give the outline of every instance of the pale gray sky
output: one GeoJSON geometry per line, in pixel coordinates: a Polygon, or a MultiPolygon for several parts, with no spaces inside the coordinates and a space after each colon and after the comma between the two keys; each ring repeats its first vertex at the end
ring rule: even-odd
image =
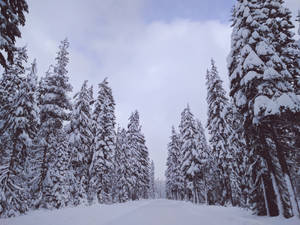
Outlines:
{"type": "MultiPolygon", "coordinates": [[[[22,30],[23,39],[17,44],[22,45],[27,44],[29,52],[30,59],[37,58],[39,76],[43,76],[49,65],[53,63],[59,42],[67,36],[70,42],[70,54],[69,75],[75,92],[79,89],[85,79],[95,86],[108,76],[116,102],[116,108],[117,122],[125,127],[131,112],[136,109],[140,112],[140,116],[150,156],[154,160],[156,168],[156,176],[164,179],[165,166],[167,154],[167,147],[172,125],[178,126],[181,112],[188,102],[195,116],[206,126],[206,97],[205,74],[212,57],[216,60],[220,75],[225,82],[225,87],[228,91],[228,82],[226,66],[226,58],[229,52],[230,44],[230,11],[235,1],[230,0],[95,0],[28,0],[30,12],[27,16],[26,26],[22,30]]],[[[286,0],[287,4],[295,14],[300,5],[299,0],[286,0]]]]}

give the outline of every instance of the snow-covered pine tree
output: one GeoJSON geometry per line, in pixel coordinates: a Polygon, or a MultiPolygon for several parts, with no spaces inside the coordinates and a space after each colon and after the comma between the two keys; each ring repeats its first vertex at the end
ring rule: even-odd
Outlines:
{"type": "Polygon", "coordinates": [[[141,174],[140,175],[139,190],[139,194],[140,198],[147,199],[149,198],[150,182],[150,160],[147,146],[146,145],[146,141],[144,136],[140,130],[139,152],[140,157],[139,159],[141,167],[140,170],[141,174]]]}
{"type": "Polygon", "coordinates": [[[207,81],[206,85],[207,85],[208,120],[207,126],[210,137],[209,141],[211,148],[211,153],[214,160],[215,169],[214,170],[216,182],[218,192],[220,192],[217,200],[217,204],[224,205],[228,203],[232,204],[231,176],[232,164],[232,157],[229,146],[228,139],[228,125],[225,119],[225,111],[228,105],[228,100],[224,89],[222,85],[223,83],[219,76],[214,60],[211,60],[211,70],[207,71],[207,75],[206,77],[207,81]]]}
{"type": "Polygon", "coordinates": [[[116,179],[115,186],[115,197],[117,202],[125,202],[129,200],[130,195],[130,191],[132,187],[132,181],[131,179],[133,175],[131,172],[131,153],[128,144],[126,130],[124,129],[119,128],[117,132],[116,140],[115,161],[115,175],[116,179]]]}
{"type": "Polygon", "coordinates": [[[32,204],[34,201],[34,190],[35,190],[32,184],[35,177],[34,171],[35,165],[36,163],[34,159],[36,147],[38,136],[38,130],[40,125],[39,122],[39,110],[37,97],[38,93],[38,87],[37,66],[36,59],[34,59],[33,63],[32,63],[30,68],[26,69],[28,70],[28,74],[26,78],[26,87],[22,88],[28,93],[28,99],[27,104],[32,104],[28,108],[35,112],[32,114],[35,115],[35,122],[30,122],[30,123],[35,130],[35,132],[31,141],[30,150],[27,154],[27,158],[25,162],[25,170],[26,178],[27,182],[28,194],[27,204],[29,208],[32,208],[32,204]]]}
{"type": "Polygon", "coordinates": [[[132,188],[130,194],[130,199],[134,200],[142,198],[148,198],[149,192],[149,185],[150,181],[149,176],[149,159],[148,152],[147,148],[145,144],[145,137],[141,132],[141,128],[139,120],[139,114],[137,110],[130,115],[127,132],[127,134],[129,151],[131,152],[132,178],[132,188]]]}
{"type": "Polygon", "coordinates": [[[72,198],[74,205],[78,205],[87,201],[88,186],[89,180],[89,169],[92,159],[92,154],[91,147],[93,144],[93,139],[91,110],[91,94],[87,84],[88,81],[84,81],[80,91],[74,95],[74,102],[72,114],[71,118],[70,129],[69,133],[70,139],[69,141],[70,145],[72,159],[71,160],[72,168],[74,171],[75,182],[73,185],[74,190],[72,190],[72,198]]]}
{"type": "Polygon", "coordinates": [[[196,126],[197,146],[197,150],[199,153],[200,165],[200,176],[201,178],[199,184],[199,191],[201,199],[201,203],[202,202],[208,203],[208,195],[209,197],[211,191],[210,174],[209,172],[210,168],[210,160],[211,156],[209,147],[208,147],[205,135],[205,133],[204,129],[200,120],[196,120],[196,126]]]}
{"type": "Polygon", "coordinates": [[[36,163],[35,174],[35,184],[32,184],[36,187],[35,194],[35,207],[52,208],[59,208],[63,207],[69,203],[70,199],[69,193],[70,189],[69,185],[70,181],[69,173],[70,171],[70,152],[68,146],[67,134],[64,128],[64,123],[69,120],[70,115],[69,111],[72,109],[70,100],[67,94],[72,91],[72,87],[69,83],[69,79],[67,75],[68,53],[69,42],[66,38],[60,44],[56,59],[56,66],[51,66],[45,77],[44,76],[40,82],[39,89],[39,95],[40,121],[41,124],[38,135],[39,141],[35,156],[36,163]]]}
{"type": "MultiPolygon", "coordinates": [[[[92,194],[96,195],[100,203],[112,203],[112,179],[114,168],[113,157],[115,149],[115,129],[114,131],[115,123],[115,103],[113,97],[111,88],[108,86],[108,82],[106,77],[103,82],[99,84],[99,87],[97,99],[95,101],[95,108],[93,113],[93,117],[95,126],[95,133],[93,151],[93,155],[92,160],[89,171],[90,175],[90,187],[92,194]]],[[[94,195],[89,201],[91,202],[95,197],[94,195]]]]}
{"type": "Polygon", "coordinates": [[[21,214],[28,210],[28,206],[27,202],[29,197],[29,190],[27,185],[28,177],[26,171],[27,162],[37,130],[38,122],[37,110],[34,89],[35,84],[30,73],[26,78],[24,64],[27,60],[26,47],[14,50],[14,64],[10,64],[7,68],[3,76],[0,84],[1,102],[3,103],[0,108],[1,113],[0,130],[0,177],[0,217],[9,217],[21,214]]]}
{"type": "Polygon", "coordinates": [[[180,134],[177,133],[173,125],[172,127],[172,132],[170,137],[170,141],[168,145],[168,153],[167,164],[166,179],[167,177],[166,184],[166,196],[168,199],[179,200],[183,200],[184,198],[184,182],[181,167],[182,160],[181,145],[181,139],[180,134]]]}
{"type": "MultiPolygon", "coordinates": [[[[239,111],[244,117],[244,126],[247,145],[251,148],[249,156],[251,167],[252,192],[250,194],[254,211],[259,215],[268,215],[272,216],[281,215],[288,217],[299,215],[299,210],[295,196],[295,192],[291,180],[287,152],[293,150],[286,147],[279,139],[283,121],[287,122],[289,118],[298,118],[300,107],[299,99],[295,93],[295,77],[293,73],[294,65],[285,65],[290,60],[286,48],[282,49],[278,47],[278,43],[274,39],[280,37],[284,39],[286,34],[280,30],[273,29],[269,24],[272,20],[268,20],[269,14],[269,10],[266,6],[267,1],[259,1],[253,0],[243,1],[239,0],[236,4],[233,15],[233,27],[231,52],[228,58],[228,63],[231,86],[231,95],[239,111]]],[[[288,30],[290,29],[289,24],[281,17],[283,8],[272,6],[272,12],[278,21],[282,21],[282,25],[288,30]]],[[[282,5],[283,1],[275,1],[274,6],[282,5]]]]}
{"type": "Polygon", "coordinates": [[[88,90],[90,99],[91,112],[92,110],[91,117],[91,126],[92,140],[92,144],[89,149],[90,149],[91,155],[91,161],[88,163],[90,164],[89,169],[88,171],[89,175],[87,194],[87,201],[90,206],[96,199],[95,196],[96,196],[96,192],[93,189],[93,185],[91,185],[91,167],[93,159],[94,149],[95,149],[95,145],[94,140],[95,142],[96,126],[96,121],[94,111],[95,104],[94,93],[93,85],[92,84],[88,90]]]}
{"type": "Polygon", "coordinates": [[[198,137],[197,133],[196,124],[194,117],[190,110],[188,105],[183,111],[181,115],[181,120],[179,128],[180,128],[181,142],[182,142],[181,149],[182,158],[181,165],[181,169],[183,177],[184,183],[184,199],[191,201],[195,203],[199,203],[203,200],[201,196],[200,186],[203,179],[203,174],[201,173],[202,167],[202,160],[198,142],[198,137]]]}
{"type": "MultiPolygon", "coordinates": [[[[286,69],[293,78],[293,81],[289,81],[290,83],[294,83],[294,87],[296,92],[300,93],[300,65],[298,61],[300,57],[300,49],[296,42],[294,38],[294,32],[293,30],[295,27],[291,20],[292,16],[290,10],[284,6],[284,0],[266,0],[262,2],[262,11],[264,16],[258,18],[258,23],[263,24],[272,32],[264,33],[264,37],[268,43],[270,43],[282,61],[286,65],[286,69]]],[[[266,27],[259,28],[261,32],[265,32],[266,27]]]]}
{"type": "Polygon", "coordinates": [[[14,56],[14,51],[18,51],[15,46],[16,38],[21,38],[21,33],[18,26],[25,26],[25,17],[24,13],[27,12],[28,14],[28,6],[25,0],[2,0],[0,6],[0,10],[1,14],[0,21],[1,26],[0,29],[0,63],[4,68],[8,69],[9,64],[13,64],[14,56]],[[7,56],[5,59],[5,54],[7,56]]]}
{"type": "Polygon", "coordinates": [[[149,197],[153,199],[155,198],[155,189],[154,185],[155,179],[155,168],[153,160],[151,160],[150,171],[150,184],[149,197]]]}
{"type": "Polygon", "coordinates": [[[242,124],[243,124],[243,117],[237,111],[235,105],[230,102],[225,112],[225,117],[226,121],[229,126],[228,140],[229,146],[234,160],[232,162],[232,174],[231,172],[232,187],[233,205],[237,205],[241,207],[248,207],[249,191],[249,177],[250,175],[248,170],[250,166],[248,156],[249,150],[247,149],[246,142],[244,138],[244,132],[242,124]]]}
{"type": "MultiPolygon", "coordinates": [[[[166,198],[169,199],[175,199],[175,198],[172,192],[173,190],[173,185],[174,181],[172,172],[173,170],[174,165],[172,157],[173,155],[172,149],[169,146],[173,144],[172,139],[171,137],[171,140],[168,145],[168,154],[167,158],[166,165],[167,168],[165,172],[166,182],[166,198]]],[[[174,126],[172,126],[172,127],[172,131],[173,133],[173,129],[175,133],[174,126]]]]}
{"type": "MultiPolygon", "coordinates": [[[[173,173],[172,175],[173,163],[171,157],[172,157],[172,153],[170,149],[168,147],[168,154],[167,158],[166,165],[167,168],[165,172],[166,182],[166,198],[169,199],[176,199],[173,196],[172,192],[173,180],[173,173]]],[[[172,142],[169,143],[169,144],[170,145],[172,142]]],[[[173,126],[172,128],[174,128],[173,126]]]]}

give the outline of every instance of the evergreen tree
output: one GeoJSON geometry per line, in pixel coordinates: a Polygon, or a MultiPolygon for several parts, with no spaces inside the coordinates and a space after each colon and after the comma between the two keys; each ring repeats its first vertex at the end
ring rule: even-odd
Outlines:
{"type": "Polygon", "coordinates": [[[39,88],[39,96],[40,118],[41,125],[39,129],[39,138],[38,149],[35,155],[36,166],[35,171],[36,177],[34,186],[36,187],[36,200],[35,207],[54,208],[60,208],[68,204],[69,200],[69,171],[70,167],[69,163],[70,159],[70,153],[68,146],[67,134],[64,128],[64,122],[69,120],[69,111],[72,109],[70,100],[67,94],[73,89],[69,83],[67,74],[68,72],[66,68],[69,60],[68,57],[68,51],[69,43],[66,38],[59,47],[59,51],[56,58],[56,65],[51,67],[50,68],[45,77],[42,78],[39,88]]]}
{"type": "Polygon", "coordinates": [[[145,144],[145,137],[141,132],[141,128],[139,120],[139,115],[136,110],[130,117],[127,131],[128,145],[132,156],[131,160],[132,170],[131,175],[132,173],[132,189],[130,195],[130,199],[134,200],[142,198],[148,198],[149,192],[149,185],[150,181],[149,176],[149,159],[148,152],[147,148],[145,144]]]}
{"type": "Polygon", "coordinates": [[[27,12],[28,14],[28,6],[25,0],[2,0],[0,6],[0,25],[1,23],[0,32],[0,64],[7,70],[9,65],[14,63],[14,54],[19,54],[13,52],[19,50],[15,47],[16,37],[21,38],[21,33],[18,26],[25,26],[25,17],[24,13],[27,12]],[[7,55],[7,58],[4,56],[7,55]]]}
{"type": "Polygon", "coordinates": [[[250,149],[249,158],[251,165],[251,179],[252,191],[250,195],[253,208],[258,215],[268,215],[272,216],[281,215],[288,217],[300,214],[295,197],[295,192],[292,184],[288,162],[288,151],[294,151],[288,148],[278,139],[282,121],[288,121],[287,118],[299,118],[300,103],[295,94],[295,86],[297,90],[297,70],[295,62],[292,44],[288,42],[289,37],[287,33],[291,27],[287,10],[282,7],[283,1],[274,1],[274,4],[268,1],[247,0],[249,1],[237,1],[233,15],[232,50],[228,58],[229,70],[231,85],[231,95],[239,111],[244,117],[243,121],[246,141],[250,149]],[[275,22],[280,20],[280,25],[275,22]],[[270,16],[270,20],[266,19],[270,16]]]}
{"type": "Polygon", "coordinates": [[[141,133],[140,132],[140,136],[141,138],[139,144],[139,156],[140,154],[139,162],[140,160],[139,164],[141,165],[140,172],[139,192],[139,196],[144,199],[148,199],[149,198],[150,182],[150,160],[148,150],[145,142],[146,142],[144,135],[141,133]]]}
{"type": "Polygon", "coordinates": [[[182,144],[181,149],[182,158],[181,167],[184,183],[184,198],[195,203],[199,203],[202,201],[201,197],[200,184],[203,180],[202,167],[202,160],[200,151],[199,147],[195,120],[193,115],[190,111],[189,105],[187,108],[185,108],[181,115],[180,131],[182,144]]]}
{"type": "Polygon", "coordinates": [[[155,179],[155,174],[154,170],[155,170],[153,159],[151,162],[150,169],[150,187],[149,194],[152,199],[156,198],[155,197],[155,189],[154,185],[155,179]]]}
{"type": "Polygon", "coordinates": [[[99,89],[97,98],[95,102],[94,117],[95,128],[95,133],[93,155],[91,164],[90,169],[90,174],[91,178],[90,182],[90,186],[92,193],[97,194],[98,201],[101,203],[108,203],[112,202],[112,178],[114,169],[113,166],[114,166],[113,157],[115,149],[115,133],[114,129],[115,125],[115,116],[114,112],[115,108],[115,103],[112,95],[112,91],[108,84],[107,79],[103,79],[105,80],[99,84],[99,89]]]}
{"type": "Polygon", "coordinates": [[[14,52],[14,64],[10,65],[3,76],[0,87],[1,100],[4,104],[0,107],[1,112],[0,143],[0,165],[0,217],[9,217],[25,213],[28,209],[27,202],[29,195],[27,183],[28,179],[26,171],[26,162],[31,150],[33,141],[36,135],[38,122],[37,117],[37,110],[35,98],[33,90],[35,86],[30,73],[26,78],[24,64],[27,60],[26,48],[21,48],[14,52]]]}
{"type": "Polygon", "coordinates": [[[166,179],[167,177],[166,184],[166,196],[168,199],[179,200],[183,200],[184,196],[184,182],[181,167],[182,161],[181,144],[181,140],[180,134],[176,133],[175,129],[176,128],[172,127],[172,132],[168,146],[168,153],[167,164],[166,179]]]}
{"type": "Polygon", "coordinates": [[[73,196],[72,196],[74,204],[77,205],[86,201],[87,199],[88,188],[89,178],[89,168],[92,160],[92,156],[91,147],[93,144],[92,119],[91,116],[91,100],[92,102],[90,91],[87,86],[87,81],[84,81],[80,91],[74,96],[74,103],[70,126],[70,147],[72,151],[72,168],[74,171],[75,180],[74,189],[72,192],[73,196]]]}
{"type": "Polygon", "coordinates": [[[24,172],[26,173],[26,179],[27,183],[28,195],[27,204],[29,208],[32,208],[32,204],[34,200],[34,188],[32,185],[32,181],[35,179],[34,174],[35,163],[34,158],[36,147],[36,142],[38,138],[37,133],[38,135],[39,121],[39,111],[37,97],[38,92],[37,91],[38,87],[37,68],[36,60],[34,60],[30,68],[27,69],[29,72],[26,78],[25,86],[22,90],[27,93],[27,110],[32,110],[32,115],[31,122],[27,123],[32,127],[32,132],[31,136],[32,138],[30,142],[30,150],[27,154],[27,158],[25,162],[25,168],[24,172]]]}
{"type": "Polygon", "coordinates": [[[237,111],[235,107],[232,103],[230,103],[225,111],[225,118],[229,128],[228,139],[229,147],[233,157],[231,178],[232,182],[232,188],[233,204],[242,207],[248,207],[249,193],[249,167],[250,167],[249,163],[248,154],[249,150],[247,148],[246,143],[244,137],[244,131],[242,126],[240,126],[243,122],[243,118],[237,111]]]}
{"type": "Polygon", "coordinates": [[[200,166],[200,180],[198,189],[199,189],[200,196],[201,202],[205,202],[208,203],[208,197],[211,193],[210,194],[211,190],[209,171],[210,167],[210,150],[207,144],[204,129],[200,121],[196,119],[196,127],[197,147],[197,151],[199,152],[200,166]]]}
{"type": "Polygon", "coordinates": [[[132,187],[132,181],[131,166],[130,162],[131,158],[130,151],[128,144],[126,130],[124,129],[119,128],[117,133],[116,142],[115,160],[115,164],[116,190],[115,190],[117,202],[125,202],[129,200],[130,195],[130,191],[132,187]]]}
{"type": "Polygon", "coordinates": [[[285,78],[286,79],[292,75],[293,81],[288,82],[294,84],[295,91],[300,95],[300,65],[298,61],[300,57],[300,49],[296,42],[295,42],[293,29],[295,28],[291,20],[292,17],[291,12],[288,8],[284,7],[284,0],[266,0],[261,3],[262,5],[262,12],[264,16],[257,17],[257,21],[267,27],[259,27],[258,30],[262,33],[265,39],[268,43],[272,45],[277,54],[285,65],[286,65],[286,69],[281,69],[281,73],[284,74],[285,78]],[[264,33],[266,28],[271,32],[264,33]]]}
{"type": "Polygon", "coordinates": [[[218,188],[219,196],[217,202],[219,204],[224,205],[228,203],[233,203],[232,196],[231,178],[232,162],[232,155],[230,151],[228,140],[228,125],[225,119],[225,111],[228,105],[228,100],[225,91],[222,86],[222,81],[220,78],[214,61],[212,59],[211,64],[211,70],[207,72],[207,86],[208,92],[207,96],[208,110],[208,119],[207,126],[210,136],[209,140],[211,148],[211,153],[214,160],[215,168],[214,172],[217,180],[218,180],[218,188]]]}

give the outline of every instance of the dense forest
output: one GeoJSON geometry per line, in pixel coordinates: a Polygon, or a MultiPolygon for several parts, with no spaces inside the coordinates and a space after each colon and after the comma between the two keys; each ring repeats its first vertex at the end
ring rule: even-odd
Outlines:
{"type": "MultiPolygon", "coordinates": [[[[227,59],[230,84],[230,94],[226,93],[215,62],[213,59],[206,75],[208,119],[204,127],[194,116],[189,105],[183,110],[178,129],[172,127],[168,150],[166,181],[166,197],[170,199],[190,201],[197,204],[219,205],[224,206],[230,205],[251,209],[256,215],[281,216],[288,218],[300,215],[297,199],[300,195],[300,40],[295,40],[293,31],[294,27],[290,10],[284,7],[282,0],[237,0],[232,12],[232,25],[231,50],[227,59]]],[[[147,199],[164,196],[162,182],[154,180],[154,163],[150,159],[145,137],[142,131],[139,112],[135,111],[130,115],[127,128],[116,126],[115,101],[107,77],[95,88],[85,80],[80,90],[71,99],[72,89],[67,68],[69,61],[69,43],[67,39],[61,41],[55,58],[55,62],[42,77],[37,77],[37,61],[28,62],[27,47],[16,47],[16,38],[21,38],[20,27],[25,25],[25,14],[29,12],[26,0],[0,0],[0,60],[2,75],[0,79],[0,217],[5,218],[23,214],[31,210],[43,209],[58,209],[69,206],[120,203],[132,200],[147,199]]]]}
{"type": "Polygon", "coordinates": [[[68,98],[73,88],[69,81],[67,67],[69,60],[69,43],[67,39],[63,40],[59,46],[54,65],[50,65],[49,69],[44,76],[38,79],[36,60],[29,67],[26,47],[14,47],[15,37],[20,37],[19,25],[24,25],[25,21],[24,12],[28,11],[27,1],[1,1],[1,16],[1,23],[7,26],[1,26],[1,64],[4,69],[0,83],[0,217],[10,217],[22,214],[29,210],[43,208],[50,209],[83,204],[124,202],[130,200],[154,197],[154,165],[150,160],[143,133],[142,133],[138,111],[134,111],[130,117],[127,128],[116,127],[115,104],[112,91],[106,78],[98,85],[97,92],[94,98],[93,87],[85,80],[79,92],[74,95],[73,99],[68,98]]]}

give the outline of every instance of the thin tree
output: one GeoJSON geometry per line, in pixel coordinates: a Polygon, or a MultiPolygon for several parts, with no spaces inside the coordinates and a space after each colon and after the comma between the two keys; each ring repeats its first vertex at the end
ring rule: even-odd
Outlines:
{"type": "Polygon", "coordinates": [[[94,111],[93,116],[95,127],[95,132],[92,161],[90,166],[89,173],[91,177],[90,184],[91,192],[97,195],[98,202],[103,203],[108,203],[112,202],[112,179],[114,168],[113,157],[115,149],[115,133],[114,129],[115,125],[115,103],[113,97],[111,88],[108,85],[107,79],[103,79],[105,80],[99,84],[98,96],[95,102],[95,107],[94,111]]]}
{"type": "Polygon", "coordinates": [[[214,157],[215,170],[214,170],[216,178],[218,181],[219,196],[217,200],[218,204],[224,205],[228,203],[233,204],[232,195],[231,179],[232,161],[232,155],[230,151],[228,140],[228,125],[225,119],[225,111],[228,105],[228,100],[225,91],[223,87],[223,83],[219,76],[214,60],[211,60],[211,70],[207,72],[207,77],[206,75],[207,83],[207,92],[208,114],[208,119],[207,126],[210,137],[209,141],[211,148],[211,152],[213,159],[214,157]]]}
{"type": "Polygon", "coordinates": [[[57,55],[55,66],[51,66],[45,77],[44,76],[40,82],[39,89],[39,97],[40,119],[41,125],[39,129],[39,138],[38,149],[36,152],[36,185],[36,202],[35,207],[52,208],[60,208],[66,206],[70,200],[69,191],[69,179],[68,175],[69,169],[70,154],[68,146],[67,134],[64,128],[64,123],[70,119],[70,111],[72,108],[70,100],[67,93],[72,91],[72,87],[69,83],[68,72],[66,68],[69,60],[68,53],[69,41],[66,39],[61,42],[57,55]]]}

